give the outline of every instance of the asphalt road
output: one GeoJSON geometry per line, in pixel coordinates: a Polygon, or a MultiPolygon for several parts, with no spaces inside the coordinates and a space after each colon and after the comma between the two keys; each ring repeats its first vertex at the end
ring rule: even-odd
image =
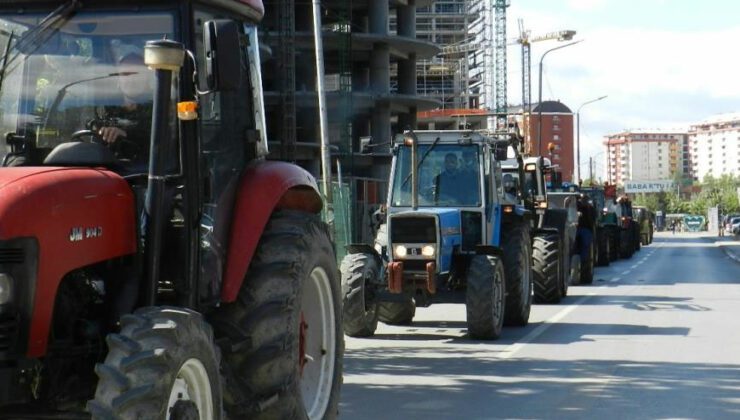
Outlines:
{"type": "Polygon", "coordinates": [[[340,408],[340,419],[483,419],[506,418],[539,419],[569,418],[586,419],[740,419],[740,263],[729,258],[708,236],[657,233],[655,242],[628,260],[621,260],[605,268],[597,268],[593,286],[571,286],[568,297],[559,305],[535,305],[527,328],[505,328],[502,338],[493,342],[473,341],[466,337],[464,304],[447,304],[418,309],[414,324],[403,328],[380,324],[375,338],[367,339],[346,338],[345,371],[340,408]]]}

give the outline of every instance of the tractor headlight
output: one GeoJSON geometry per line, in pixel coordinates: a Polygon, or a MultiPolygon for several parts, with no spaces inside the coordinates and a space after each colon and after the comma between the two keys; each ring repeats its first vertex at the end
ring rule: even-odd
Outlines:
{"type": "Polygon", "coordinates": [[[401,258],[405,257],[406,256],[408,251],[406,247],[402,245],[399,245],[395,247],[395,256],[401,258]]]}
{"type": "Polygon", "coordinates": [[[422,247],[422,255],[426,257],[434,257],[435,255],[435,247],[432,245],[427,245],[422,247]]]}
{"type": "Polygon", "coordinates": [[[10,302],[13,296],[13,283],[12,278],[8,274],[0,273],[0,305],[10,302]]]}

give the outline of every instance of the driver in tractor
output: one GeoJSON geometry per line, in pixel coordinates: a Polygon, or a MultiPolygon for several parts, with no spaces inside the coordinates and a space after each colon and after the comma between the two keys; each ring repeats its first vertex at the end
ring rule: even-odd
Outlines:
{"type": "Polygon", "coordinates": [[[143,56],[136,52],[131,52],[122,57],[118,62],[118,69],[117,85],[121,92],[120,105],[103,106],[102,119],[105,125],[101,127],[94,127],[104,142],[123,150],[123,154],[137,160],[146,159],[149,140],[151,130],[152,100],[152,90],[149,85],[150,76],[144,64],[143,56]]]}
{"type": "Polygon", "coordinates": [[[444,170],[436,176],[434,181],[436,194],[436,201],[451,201],[460,202],[465,198],[461,196],[465,191],[461,188],[461,183],[464,179],[458,167],[458,159],[456,153],[446,153],[444,160],[444,170]]]}

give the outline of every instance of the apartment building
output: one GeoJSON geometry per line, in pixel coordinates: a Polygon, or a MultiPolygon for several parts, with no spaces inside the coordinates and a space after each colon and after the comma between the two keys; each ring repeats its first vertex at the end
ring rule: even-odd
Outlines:
{"type": "Polygon", "coordinates": [[[625,181],[648,180],[659,180],[672,179],[676,173],[684,173],[684,161],[690,161],[690,154],[684,155],[687,134],[679,130],[631,130],[607,136],[604,142],[606,149],[605,156],[608,182],[623,185],[625,181]]]}
{"type": "Polygon", "coordinates": [[[690,126],[688,134],[689,147],[691,159],[692,175],[695,180],[701,180],[706,176],[720,177],[726,174],[740,175],[740,113],[733,113],[729,114],[722,114],[711,117],[701,122],[690,126]]]}

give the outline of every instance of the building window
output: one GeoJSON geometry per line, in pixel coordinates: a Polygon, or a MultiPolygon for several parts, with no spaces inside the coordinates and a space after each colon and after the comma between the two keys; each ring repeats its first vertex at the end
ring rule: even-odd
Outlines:
{"type": "Polygon", "coordinates": [[[555,115],[552,118],[553,121],[555,122],[559,121],[559,116],[555,115]]]}
{"type": "Polygon", "coordinates": [[[556,134],[554,135],[553,136],[553,140],[556,141],[560,141],[560,136],[556,134]]]}
{"type": "Polygon", "coordinates": [[[553,155],[553,160],[558,160],[560,159],[560,155],[558,154],[553,154],[552,157],[553,155]]]}
{"type": "Polygon", "coordinates": [[[554,132],[555,131],[559,131],[560,129],[559,125],[555,124],[554,124],[552,128],[554,132]]]}

